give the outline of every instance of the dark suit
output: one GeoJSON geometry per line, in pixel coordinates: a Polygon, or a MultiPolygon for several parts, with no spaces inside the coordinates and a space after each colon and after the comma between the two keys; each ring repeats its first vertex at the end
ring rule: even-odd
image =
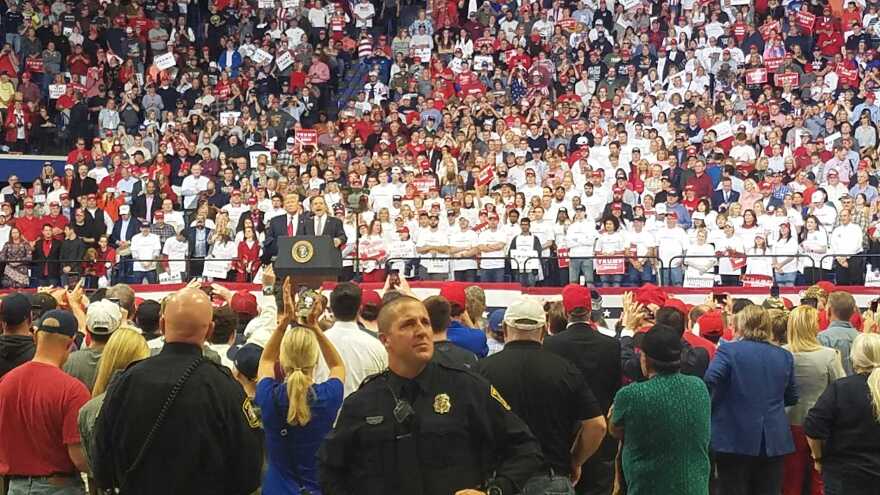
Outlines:
{"type": "MultiPolygon", "coordinates": [[[[123,231],[123,219],[117,220],[113,227],[110,239],[111,245],[118,249],[120,241],[126,241],[130,242],[133,236],[139,233],[141,224],[136,218],[130,217],[127,225],[125,231],[123,231]]],[[[116,272],[117,280],[126,283],[131,279],[133,266],[131,254],[119,255],[119,262],[116,268],[116,272]]]]}
{"type": "Polygon", "coordinates": [[[75,201],[79,201],[79,197],[90,194],[96,194],[98,191],[98,186],[96,182],[93,178],[89,177],[82,179],[77,174],[72,183],[70,193],[70,198],[75,201]]]}
{"type": "Polygon", "coordinates": [[[258,210],[255,214],[250,210],[241,214],[238,224],[236,228],[236,232],[240,232],[243,231],[245,219],[251,219],[257,232],[265,232],[267,227],[264,220],[265,216],[263,212],[258,210]]]}
{"type": "Polygon", "coordinates": [[[724,199],[724,191],[719,190],[712,193],[712,207],[717,211],[721,205],[729,205],[730,203],[737,202],[741,194],[733,190],[729,191],[729,196],[727,200],[724,199]]]}
{"type": "MultiPolygon", "coordinates": [[[[622,382],[621,363],[620,359],[621,349],[620,342],[616,339],[602,334],[590,327],[585,323],[572,323],[563,332],[546,338],[544,342],[545,349],[567,359],[580,370],[604,412],[607,413],[622,382]]],[[[613,461],[617,451],[617,441],[607,435],[598,451],[584,464],[582,479],[578,486],[578,493],[608,493],[613,483],[613,461]]]]}
{"type": "MultiPolygon", "coordinates": [[[[186,237],[188,245],[187,253],[187,257],[189,260],[187,271],[188,277],[201,276],[204,266],[204,255],[196,256],[197,229],[194,227],[186,227],[184,230],[184,236],[186,237]]],[[[213,230],[206,227],[205,229],[205,236],[206,242],[210,237],[213,230]]],[[[206,249],[205,256],[210,250],[210,245],[206,245],[206,249]]]]}
{"type": "Polygon", "coordinates": [[[150,211],[147,211],[147,196],[142,194],[134,198],[131,207],[132,216],[146,222],[151,225],[152,221],[152,215],[161,208],[162,199],[156,194],[153,195],[153,199],[150,211]]]}
{"type": "MultiPolygon", "coordinates": [[[[268,264],[271,260],[271,258],[277,255],[277,239],[280,237],[285,237],[289,236],[288,229],[288,213],[271,218],[265,233],[265,239],[263,247],[263,255],[261,258],[261,263],[268,264]]],[[[302,213],[298,215],[298,220],[293,236],[313,235],[313,226],[311,223],[311,216],[306,213],[302,213]]]]}
{"type": "Polygon", "coordinates": [[[42,237],[36,241],[32,254],[31,275],[32,286],[36,287],[43,286],[56,286],[60,285],[59,277],[61,270],[60,260],[61,242],[55,239],[51,239],[51,246],[48,254],[44,253],[43,248],[43,241],[42,237]]]}
{"type": "MultiPolygon", "coordinates": [[[[340,241],[340,246],[346,243],[347,239],[341,219],[328,215],[327,214],[323,228],[322,236],[329,236],[340,241]]],[[[306,235],[316,235],[315,230],[315,217],[311,216],[307,222],[307,231],[306,235]]]]}

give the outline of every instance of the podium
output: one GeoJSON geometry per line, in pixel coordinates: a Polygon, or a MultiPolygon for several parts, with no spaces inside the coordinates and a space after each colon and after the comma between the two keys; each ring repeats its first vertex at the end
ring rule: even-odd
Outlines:
{"type": "Polygon", "coordinates": [[[280,284],[288,276],[293,277],[295,285],[303,285],[313,289],[319,289],[325,281],[336,281],[342,269],[342,260],[341,251],[334,246],[332,236],[292,236],[277,238],[277,255],[273,264],[273,268],[280,284]]]}

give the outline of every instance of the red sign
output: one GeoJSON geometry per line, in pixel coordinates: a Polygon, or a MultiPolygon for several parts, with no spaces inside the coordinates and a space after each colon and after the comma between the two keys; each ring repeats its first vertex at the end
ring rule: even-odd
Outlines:
{"type": "Polygon", "coordinates": [[[774,72],[781,66],[783,62],[783,58],[779,57],[774,58],[765,58],[764,63],[766,69],[770,72],[774,72]]]}
{"type": "Polygon", "coordinates": [[[795,72],[786,72],[784,73],[778,73],[774,75],[774,84],[778,87],[783,87],[787,85],[793,89],[799,87],[799,75],[795,72]]]}
{"type": "Polygon", "coordinates": [[[624,258],[620,257],[612,258],[604,258],[596,257],[593,262],[597,275],[621,275],[625,273],[625,267],[624,258]]]}
{"type": "Polygon", "coordinates": [[[312,129],[301,129],[296,131],[295,136],[295,141],[301,146],[317,146],[318,142],[318,135],[316,130],[312,129]]]}
{"type": "Polygon", "coordinates": [[[740,277],[741,282],[744,287],[773,287],[773,278],[769,276],[765,275],[757,274],[745,274],[740,277]]]}
{"type": "Polygon", "coordinates": [[[576,19],[570,18],[565,18],[557,21],[557,25],[561,27],[563,30],[570,31],[575,31],[577,27],[578,23],[576,19]]]}
{"type": "Polygon", "coordinates": [[[479,175],[477,178],[477,184],[481,186],[489,185],[494,178],[494,166],[489,163],[486,167],[481,170],[479,175]]]}
{"type": "Polygon", "coordinates": [[[747,263],[747,258],[744,254],[736,253],[729,253],[729,259],[732,269],[737,270],[745,267],[747,263]]]}
{"type": "Polygon", "coordinates": [[[839,82],[847,86],[854,86],[858,85],[858,73],[857,69],[850,69],[846,68],[843,64],[837,64],[835,71],[839,78],[839,82]]]}
{"type": "Polygon", "coordinates": [[[797,25],[808,33],[811,33],[816,19],[815,15],[808,12],[802,11],[798,11],[795,16],[797,25]]]}
{"type": "Polygon", "coordinates": [[[559,268],[568,268],[570,265],[569,252],[569,248],[559,248],[557,251],[557,259],[559,268]]]}
{"type": "Polygon", "coordinates": [[[747,32],[747,24],[740,22],[733,25],[733,34],[738,40],[742,40],[746,36],[747,32]]]}
{"type": "Polygon", "coordinates": [[[768,78],[768,70],[764,68],[756,68],[754,69],[749,69],[744,72],[745,80],[746,84],[750,84],[752,85],[759,84],[763,84],[767,82],[768,78]]]}
{"type": "Polygon", "coordinates": [[[779,21],[771,21],[767,22],[759,28],[760,33],[765,40],[769,39],[771,35],[775,33],[778,34],[780,31],[780,25],[779,21]]]}
{"type": "Polygon", "coordinates": [[[416,188],[419,192],[423,194],[427,194],[430,190],[432,188],[436,187],[436,182],[434,178],[430,176],[422,176],[414,178],[413,182],[416,188]]]}
{"type": "Polygon", "coordinates": [[[30,58],[30,57],[26,59],[26,67],[29,72],[36,73],[40,73],[44,72],[44,66],[42,58],[30,58]]]}

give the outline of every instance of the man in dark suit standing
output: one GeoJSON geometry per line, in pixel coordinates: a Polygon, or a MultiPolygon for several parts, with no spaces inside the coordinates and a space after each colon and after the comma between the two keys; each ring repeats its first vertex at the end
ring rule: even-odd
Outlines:
{"type": "MultiPolygon", "coordinates": [[[[567,359],[581,371],[604,413],[607,414],[617,392],[622,384],[621,359],[621,346],[617,339],[600,333],[591,324],[592,298],[589,288],[570,283],[562,290],[563,306],[569,322],[565,330],[559,334],[547,337],[544,342],[545,349],[567,359]]],[[[583,465],[581,480],[577,487],[577,493],[593,495],[610,493],[614,478],[614,459],[617,452],[617,441],[607,435],[597,452],[583,465]]]]}
{"type": "Polygon", "coordinates": [[[188,245],[187,256],[189,260],[187,272],[189,277],[202,276],[204,265],[204,261],[210,249],[210,245],[209,241],[212,230],[205,227],[205,218],[200,215],[196,220],[195,226],[189,226],[184,229],[184,236],[186,237],[188,245]]]}
{"type": "Polygon", "coordinates": [[[34,242],[34,246],[32,254],[31,277],[31,287],[60,286],[60,261],[61,241],[54,238],[53,230],[51,224],[43,224],[41,232],[41,236],[34,242]]]}
{"type": "Polygon", "coordinates": [[[151,223],[154,213],[161,208],[162,200],[157,193],[156,185],[154,181],[146,181],[146,194],[139,195],[134,198],[131,205],[132,215],[140,221],[147,224],[151,223]]]}
{"type": "Polygon", "coordinates": [[[327,208],[326,202],[323,196],[316,196],[311,199],[310,204],[312,216],[307,226],[307,231],[312,231],[305,235],[328,236],[332,237],[334,246],[338,249],[347,242],[347,237],[344,231],[343,225],[341,220],[330,215],[327,208]]]}
{"type": "Polygon", "coordinates": [[[265,264],[270,263],[272,257],[276,256],[278,251],[277,242],[278,237],[311,235],[312,229],[311,223],[307,221],[308,216],[301,212],[299,195],[295,193],[287,193],[284,198],[284,208],[287,213],[272,218],[268,226],[263,247],[263,254],[261,261],[265,264]]]}
{"type": "Polygon", "coordinates": [[[130,214],[130,208],[127,204],[119,207],[120,218],[114,223],[110,239],[110,243],[115,247],[119,262],[117,269],[117,279],[116,283],[128,283],[132,276],[132,261],[130,243],[131,239],[140,232],[140,222],[136,219],[132,218],[130,214]]]}
{"type": "Polygon", "coordinates": [[[714,192],[712,196],[712,206],[714,210],[719,211],[723,207],[728,208],[731,203],[738,201],[740,194],[732,189],[732,180],[728,177],[723,177],[721,180],[721,189],[714,192]]]}
{"type": "Polygon", "coordinates": [[[249,210],[240,215],[238,224],[236,228],[236,232],[242,232],[244,228],[245,219],[250,219],[254,226],[256,232],[263,233],[266,231],[266,226],[264,218],[265,216],[263,212],[259,209],[256,197],[252,196],[248,199],[249,210]]]}

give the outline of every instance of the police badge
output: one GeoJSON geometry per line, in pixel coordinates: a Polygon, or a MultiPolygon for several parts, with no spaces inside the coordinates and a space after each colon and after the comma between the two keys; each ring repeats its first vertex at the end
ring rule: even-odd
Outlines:
{"type": "Polygon", "coordinates": [[[451,402],[450,398],[447,394],[443,393],[435,396],[433,404],[433,408],[436,414],[447,414],[451,409],[451,402]]]}

